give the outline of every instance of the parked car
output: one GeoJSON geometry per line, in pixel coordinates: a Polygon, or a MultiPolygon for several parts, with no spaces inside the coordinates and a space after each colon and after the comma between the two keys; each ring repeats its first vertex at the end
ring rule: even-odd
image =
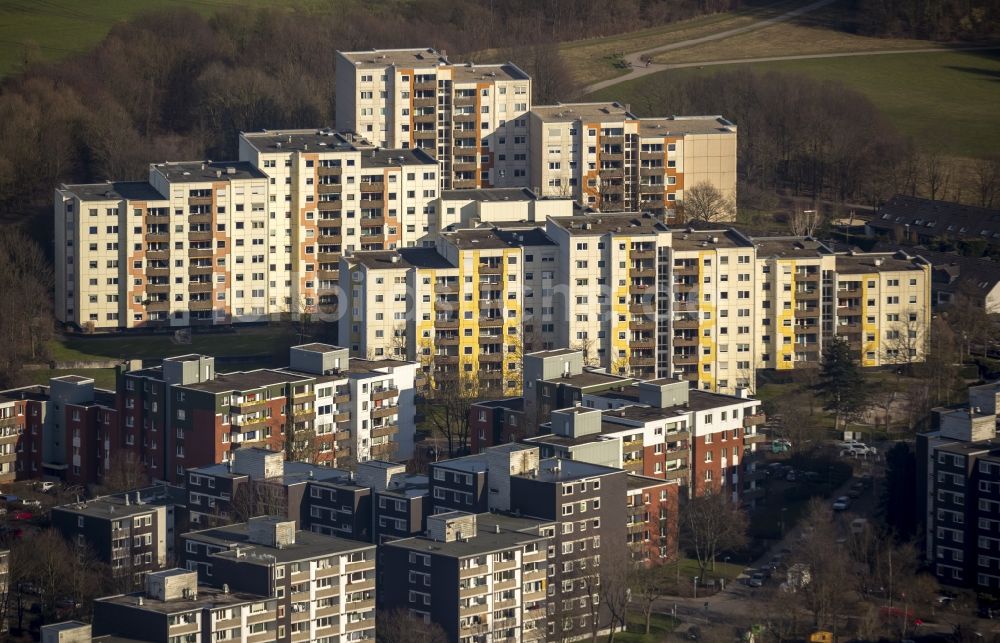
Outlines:
{"type": "Polygon", "coordinates": [[[907,609],[907,610],[897,607],[890,607],[886,606],[881,608],[880,613],[881,618],[886,621],[898,619],[902,620],[904,619],[912,625],[922,625],[924,621],[920,618],[915,616],[912,610],[907,609]]]}
{"type": "Polygon", "coordinates": [[[832,509],[835,511],[844,511],[849,508],[850,504],[850,499],[846,496],[841,496],[836,499],[832,505],[832,509]]]}
{"type": "Polygon", "coordinates": [[[18,510],[10,513],[11,518],[14,520],[30,520],[33,518],[33,514],[31,512],[24,510],[18,510]]]}
{"type": "Polygon", "coordinates": [[[37,483],[36,488],[42,492],[46,493],[50,491],[56,487],[56,483],[51,481],[41,481],[37,483]]]}
{"type": "Polygon", "coordinates": [[[11,494],[4,494],[0,496],[0,500],[9,503],[19,502],[19,497],[15,495],[11,494]]]}
{"type": "Polygon", "coordinates": [[[861,443],[848,446],[842,449],[840,453],[841,457],[864,457],[870,455],[874,455],[873,449],[861,443]]]}
{"type": "Polygon", "coordinates": [[[792,446],[791,442],[788,440],[783,438],[779,438],[772,441],[771,445],[771,449],[773,453],[784,453],[790,451],[792,446]]]}
{"type": "Polygon", "coordinates": [[[747,585],[754,588],[760,587],[764,584],[765,578],[764,574],[760,572],[754,572],[747,581],[747,585]]]}
{"type": "Polygon", "coordinates": [[[786,475],[785,478],[786,481],[792,482],[796,481],[796,472],[793,470],[789,470],[786,475]]]}

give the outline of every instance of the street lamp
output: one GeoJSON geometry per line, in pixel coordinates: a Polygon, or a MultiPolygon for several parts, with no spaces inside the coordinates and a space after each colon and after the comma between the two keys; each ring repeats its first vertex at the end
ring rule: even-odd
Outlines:
{"type": "Polygon", "coordinates": [[[699,577],[694,575],[693,580],[693,598],[697,599],[697,589],[699,577]]]}

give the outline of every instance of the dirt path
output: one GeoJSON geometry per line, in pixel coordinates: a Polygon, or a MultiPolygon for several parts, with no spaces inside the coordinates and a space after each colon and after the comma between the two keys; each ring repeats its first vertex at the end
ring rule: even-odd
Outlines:
{"type": "Polygon", "coordinates": [[[641,61],[643,57],[677,49],[689,47],[709,42],[720,40],[783,22],[830,4],[836,0],[818,0],[807,5],[794,9],[775,17],[759,21],[752,24],[674,43],[627,54],[624,60],[633,68],[630,72],[622,76],[598,82],[588,86],[584,89],[584,93],[589,94],[609,86],[674,67],[673,65],[647,64],[641,61]]]}

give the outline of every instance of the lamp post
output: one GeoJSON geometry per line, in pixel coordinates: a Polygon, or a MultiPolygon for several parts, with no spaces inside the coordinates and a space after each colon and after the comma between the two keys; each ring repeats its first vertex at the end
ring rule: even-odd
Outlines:
{"type": "Polygon", "coordinates": [[[697,598],[697,589],[699,577],[694,575],[693,580],[693,598],[697,598]]]}

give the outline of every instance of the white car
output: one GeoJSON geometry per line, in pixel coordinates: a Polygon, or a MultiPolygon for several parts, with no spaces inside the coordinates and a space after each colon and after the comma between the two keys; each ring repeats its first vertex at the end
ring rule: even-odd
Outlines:
{"type": "Polygon", "coordinates": [[[845,511],[850,505],[850,499],[846,496],[841,496],[836,499],[832,505],[832,509],[835,511],[845,511]]]}
{"type": "Polygon", "coordinates": [[[51,481],[42,481],[37,484],[37,489],[43,492],[48,492],[56,487],[56,483],[51,481]]]}
{"type": "Polygon", "coordinates": [[[840,453],[841,457],[848,456],[855,457],[873,455],[875,450],[862,443],[856,443],[842,449],[840,453]]]}

